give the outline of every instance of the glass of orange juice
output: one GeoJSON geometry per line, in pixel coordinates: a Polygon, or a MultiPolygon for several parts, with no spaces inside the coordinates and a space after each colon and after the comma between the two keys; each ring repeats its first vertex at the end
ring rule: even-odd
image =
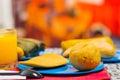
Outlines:
{"type": "Polygon", "coordinates": [[[15,29],[2,29],[4,28],[0,29],[0,69],[9,69],[15,67],[17,60],[17,38],[15,29]]]}

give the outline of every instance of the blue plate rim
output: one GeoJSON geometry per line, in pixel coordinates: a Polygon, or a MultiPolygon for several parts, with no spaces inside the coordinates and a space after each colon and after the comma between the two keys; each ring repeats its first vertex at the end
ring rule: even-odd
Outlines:
{"type": "MultiPolygon", "coordinates": [[[[100,71],[104,69],[104,64],[102,63],[100,63],[97,67],[93,69],[88,71],[84,71],[82,72],[78,71],[70,73],[66,73],[62,72],[64,73],[61,73],[57,72],[59,73],[54,72],[50,73],[52,72],[47,72],[47,73],[43,70],[44,71],[39,71],[38,69],[37,73],[38,72],[45,75],[81,75],[88,74],[100,71]]],[[[19,64],[18,63],[18,67],[20,70],[24,70],[26,68],[23,68],[27,65],[19,64]]],[[[63,66],[61,67],[63,67],[71,65],[71,64],[68,63],[67,65],[63,66]]],[[[60,67],[59,67],[57,68],[62,68],[60,67]]],[[[51,68],[50,70],[52,70],[51,68]]],[[[54,69],[53,68],[53,70],[54,70],[54,69]]]]}

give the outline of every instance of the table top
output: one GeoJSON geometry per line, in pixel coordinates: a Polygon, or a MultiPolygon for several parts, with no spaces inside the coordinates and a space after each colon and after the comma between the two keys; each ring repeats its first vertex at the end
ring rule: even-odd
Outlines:
{"type": "MultiPolygon", "coordinates": [[[[44,78],[40,79],[31,79],[34,80],[79,80],[77,79],[82,80],[120,80],[120,63],[104,63],[105,68],[101,71],[89,74],[85,75],[70,76],[51,76],[45,75],[44,78]]],[[[44,52],[40,52],[40,56],[41,55],[45,53],[57,53],[61,54],[62,53],[62,49],[60,48],[47,48],[47,50],[46,48],[44,52]]],[[[17,67],[16,70],[18,70],[17,67]]],[[[30,80],[29,78],[28,80],[30,80]]]]}

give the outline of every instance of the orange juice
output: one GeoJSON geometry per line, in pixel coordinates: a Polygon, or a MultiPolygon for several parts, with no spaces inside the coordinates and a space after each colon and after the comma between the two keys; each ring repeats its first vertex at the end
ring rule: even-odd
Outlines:
{"type": "Polygon", "coordinates": [[[0,29],[0,68],[4,65],[5,66],[6,65],[10,65],[16,62],[17,60],[17,39],[16,34],[14,29],[0,29]]]}

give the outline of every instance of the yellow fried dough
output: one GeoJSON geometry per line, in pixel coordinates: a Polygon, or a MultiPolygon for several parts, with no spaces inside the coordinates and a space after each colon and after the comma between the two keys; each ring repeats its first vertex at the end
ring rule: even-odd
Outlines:
{"type": "MultiPolygon", "coordinates": [[[[114,56],[116,51],[116,48],[111,38],[109,37],[99,37],[101,38],[97,38],[85,39],[75,39],[71,40],[63,41],[61,44],[63,51],[65,51],[69,48],[76,45],[76,44],[81,43],[88,42],[94,44],[100,51],[102,59],[103,58],[110,58],[114,56]]],[[[68,55],[64,57],[69,57],[69,54],[66,54],[68,55]]],[[[71,52],[66,51],[68,52],[66,53],[70,53],[71,52]]],[[[65,55],[65,54],[64,52],[63,55],[65,55]]]]}
{"type": "Polygon", "coordinates": [[[26,61],[21,61],[20,64],[30,65],[31,66],[36,67],[49,68],[56,67],[64,65],[68,63],[68,60],[66,59],[62,56],[58,54],[51,54],[53,53],[49,54],[45,53],[47,54],[45,54],[41,56],[36,57],[26,61]]]}
{"type": "Polygon", "coordinates": [[[94,44],[83,42],[84,43],[80,43],[74,46],[71,50],[69,55],[70,63],[77,69],[81,71],[90,70],[94,68],[100,64],[101,58],[100,51],[99,50],[94,44]]]}

